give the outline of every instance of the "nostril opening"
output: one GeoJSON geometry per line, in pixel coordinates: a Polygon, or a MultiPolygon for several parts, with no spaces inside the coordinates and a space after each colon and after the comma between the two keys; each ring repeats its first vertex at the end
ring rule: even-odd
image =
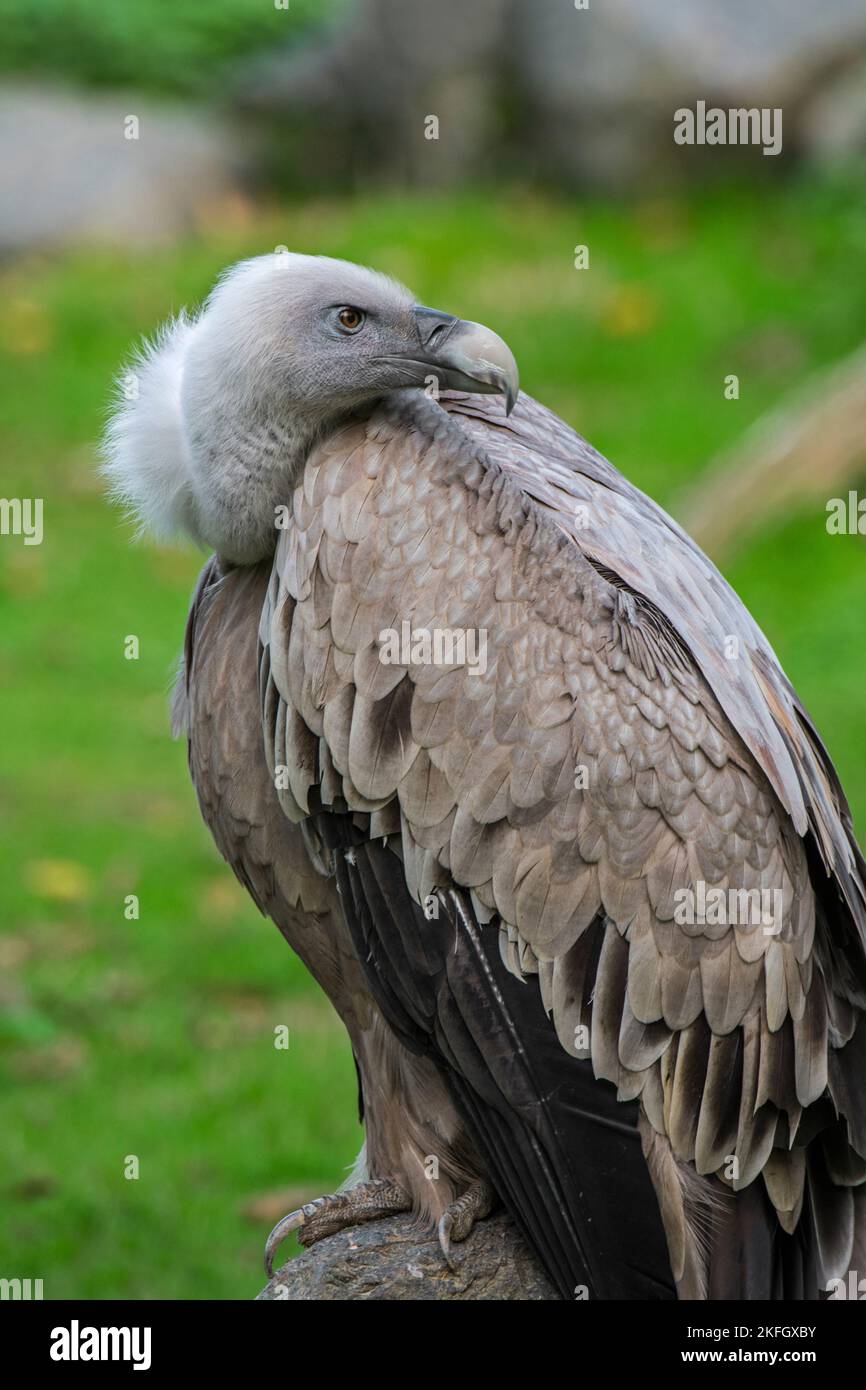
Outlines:
{"type": "Polygon", "coordinates": [[[423,346],[427,350],[435,349],[439,351],[458,321],[455,317],[437,310],[421,307],[415,309],[416,327],[419,338],[423,346]]]}

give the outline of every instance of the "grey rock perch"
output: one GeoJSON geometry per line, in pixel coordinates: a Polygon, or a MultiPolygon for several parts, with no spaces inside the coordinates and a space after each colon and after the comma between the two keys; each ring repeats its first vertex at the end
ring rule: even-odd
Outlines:
{"type": "Polygon", "coordinates": [[[231,96],[237,111],[266,120],[278,169],[303,182],[442,186],[516,172],[565,186],[646,187],[656,196],[660,180],[717,171],[730,176],[732,156],[765,180],[795,153],[826,162],[862,149],[866,127],[862,66],[866,58],[866,11],[861,0],[725,0],[672,0],[661,6],[639,0],[607,0],[578,11],[570,0],[436,0],[356,0],[339,9],[335,23],[309,42],[278,48],[241,65],[231,96]],[[764,158],[759,147],[680,147],[673,140],[673,112],[703,96],[720,107],[783,107],[784,147],[782,160],[764,158]],[[424,127],[428,113],[442,120],[434,139],[424,127]]]}
{"type": "Polygon", "coordinates": [[[283,1266],[258,1296],[258,1301],[359,1300],[441,1301],[445,1300],[522,1301],[556,1300],[558,1295],[508,1216],[500,1212],[477,1225],[466,1242],[453,1248],[454,1271],[446,1265],[436,1238],[421,1231],[411,1216],[402,1215],[357,1226],[325,1239],[283,1266]]]}

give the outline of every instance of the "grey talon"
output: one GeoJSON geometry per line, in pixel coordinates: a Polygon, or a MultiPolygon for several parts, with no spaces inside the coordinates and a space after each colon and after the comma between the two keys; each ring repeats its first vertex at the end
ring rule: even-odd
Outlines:
{"type": "Polygon", "coordinates": [[[264,1260],[265,1269],[269,1280],[273,1275],[273,1259],[277,1249],[283,1241],[291,1232],[300,1228],[304,1223],[307,1217],[312,1214],[312,1203],[291,1212],[279,1220],[268,1236],[265,1247],[264,1260]]]}

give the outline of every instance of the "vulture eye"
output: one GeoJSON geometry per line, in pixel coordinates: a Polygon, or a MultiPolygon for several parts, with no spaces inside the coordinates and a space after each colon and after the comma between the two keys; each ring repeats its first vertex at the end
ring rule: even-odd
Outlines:
{"type": "Polygon", "coordinates": [[[352,306],[344,306],[337,312],[337,321],[343,332],[350,333],[356,333],[363,326],[366,316],[363,311],[352,306]]]}

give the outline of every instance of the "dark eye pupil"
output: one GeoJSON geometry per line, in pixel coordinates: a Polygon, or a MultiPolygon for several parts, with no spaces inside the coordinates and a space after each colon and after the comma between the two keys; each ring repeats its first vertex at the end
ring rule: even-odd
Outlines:
{"type": "Polygon", "coordinates": [[[345,327],[351,329],[358,327],[361,321],[361,314],[356,310],[351,308],[347,308],[340,311],[339,317],[341,324],[345,327]]]}

